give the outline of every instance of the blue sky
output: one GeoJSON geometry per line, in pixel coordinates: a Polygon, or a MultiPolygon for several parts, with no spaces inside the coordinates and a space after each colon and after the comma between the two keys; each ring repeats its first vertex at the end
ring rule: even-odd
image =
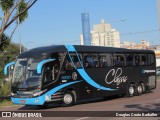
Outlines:
{"type": "MultiPolygon", "coordinates": [[[[156,30],[158,29],[158,17],[157,4],[157,0],[39,0],[29,11],[29,17],[24,23],[20,25],[20,32],[23,45],[30,49],[31,48],[37,47],[45,45],[60,44],[80,44],[80,37],[79,37],[82,32],[81,13],[88,12],[90,16],[90,26],[92,30],[94,24],[98,24],[102,18],[105,19],[106,23],[110,23],[113,28],[117,29],[120,33],[121,42],[126,41],[134,42],[139,43],[143,39],[151,42],[151,44],[160,44],[160,32],[148,32],[141,34],[128,34],[124,35],[124,33],[128,33],[132,32],[132,33],[145,31],[156,30]],[[126,19],[126,21],[119,21],[122,19],[126,19]]],[[[17,29],[12,41],[18,43],[20,39],[17,29]]]]}

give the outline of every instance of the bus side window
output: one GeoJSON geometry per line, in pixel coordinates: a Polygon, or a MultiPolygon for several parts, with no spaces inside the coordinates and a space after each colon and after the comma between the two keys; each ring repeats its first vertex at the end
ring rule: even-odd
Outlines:
{"type": "Polygon", "coordinates": [[[84,60],[83,64],[84,62],[83,66],[84,64],[84,67],[89,68],[94,68],[99,67],[98,54],[84,54],[84,58],[83,56],[84,60]]]}
{"type": "Polygon", "coordinates": [[[70,53],[70,56],[75,67],[77,68],[81,68],[82,66],[81,67],[82,59],[82,55],[80,54],[78,54],[78,56],[74,53],[70,53]],[[80,62],[81,62],[81,63],[80,64],[80,62]]]}
{"type": "MultiPolygon", "coordinates": [[[[64,63],[65,70],[73,70],[74,68],[74,66],[69,58],[69,56],[66,56],[64,63]]],[[[72,59],[73,59],[73,58],[72,57],[72,59]]]]}
{"type": "Polygon", "coordinates": [[[105,54],[99,54],[100,64],[99,68],[100,67],[104,67],[107,66],[106,58],[105,54]]]}
{"type": "Polygon", "coordinates": [[[147,60],[146,55],[141,55],[141,65],[143,66],[147,65],[147,60]]]}
{"type": "Polygon", "coordinates": [[[148,54],[148,65],[150,65],[154,64],[155,60],[154,62],[155,57],[154,59],[154,54],[148,54]]]}
{"type": "Polygon", "coordinates": [[[53,66],[49,64],[46,64],[43,69],[43,76],[44,82],[47,82],[53,80],[54,78],[53,79],[54,75],[53,77],[52,74],[53,66]]]}
{"type": "Polygon", "coordinates": [[[133,66],[133,55],[126,55],[127,57],[126,58],[126,62],[127,66],[133,66]]]}
{"type": "Polygon", "coordinates": [[[92,56],[88,55],[87,54],[84,58],[84,67],[91,68],[92,66],[93,59],[92,56]]]}
{"type": "Polygon", "coordinates": [[[139,55],[135,55],[135,66],[139,66],[140,64],[140,59],[139,55]]]}
{"type": "Polygon", "coordinates": [[[124,55],[122,54],[114,54],[114,66],[125,66],[125,62],[124,55]]]}
{"type": "Polygon", "coordinates": [[[100,53],[99,55],[99,59],[100,63],[99,67],[107,67],[112,66],[112,57],[110,53],[100,53]]]}

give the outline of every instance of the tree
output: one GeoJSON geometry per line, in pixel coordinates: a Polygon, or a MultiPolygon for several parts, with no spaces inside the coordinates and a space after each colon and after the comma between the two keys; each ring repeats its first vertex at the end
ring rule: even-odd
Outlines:
{"type": "MultiPolygon", "coordinates": [[[[0,92],[2,89],[1,90],[2,86],[2,82],[3,83],[5,78],[4,73],[4,66],[8,63],[14,61],[15,61],[16,57],[19,55],[19,51],[20,45],[18,44],[13,43],[9,43],[7,47],[4,48],[3,52],[0,53],[0,92]]],[[[25,49],[22,45],[22,50],[24,50],[25,49]]]]}
{"type": "Polygon", "coordinates": [[[8,36],[4,34],[2,34],[0,47],[1,53],[5,48],[6,47],[9,45],[10,41],[10,40],[9,36],[8,36]]]}
{"type": "Polygon", "coordinates": [[[13,25],[15,25],[11,33],[10,38],[11,38],[16,29],[19,23],[20,25],[28,16],[28,9],[30,9],[34,4],[37,0],[0,0],[0,6],[3,12],[3,16],[0,19],[1,19],[0,34],[0,51],[2,47],[6,41],[7,40],[2,39],[4,34],[4,32],[11,24],[16,23],[13,25]]]}

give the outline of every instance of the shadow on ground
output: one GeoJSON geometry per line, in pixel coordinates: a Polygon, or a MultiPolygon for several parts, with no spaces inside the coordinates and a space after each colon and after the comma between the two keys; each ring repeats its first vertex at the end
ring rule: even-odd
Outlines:
{"type": "MultiPolygon", "coordinates": [[[[46,107],[35,106],[29,105],[24,106],[18,109],[19,110],[41,110],[50,109],[64,107],[62,105],[57,103],[52,103],[54,104],[50,104],[46,107]]],[[[111,96],[113,97],[102,98],[98,98],[92,99],[82,100],[77,102],[76,105],[85,104],[89,104],[101,102],[108,101],[115,99],[121,98],[124,96],[111,96]]]]}
{"type": "Polygon", "coordinates": [[[125,105],[125,108],[135,108],[141,111],[160,111],[160,103],[152,103],[154,104],[150,104],[143,106],[140,104],[135,104],[125,105]]]}

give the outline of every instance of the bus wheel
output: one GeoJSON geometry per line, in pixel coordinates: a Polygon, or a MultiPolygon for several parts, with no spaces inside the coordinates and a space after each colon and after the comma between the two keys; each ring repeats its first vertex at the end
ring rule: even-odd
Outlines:
{"type": "Polygon", "coordinates": [[[144,83],[141,83],[142,89],[142,93],[146,92],[145,91],[145,87],[144,83]]]}
{"type": "Polygon", "coordinates": [[[141,84],[138,84],[137,89],[137,94],[140,95],[143,93],[143,88],[141,84]]]}
{"type": "Polygon", "coordinates": [[[74,104],[76,100],[75,101],[75,96],[73,92],[71,91],[67,91],[64,95],[63,100],[63,104],[61,105],[65,106],[65,107],[74,105],[74,104]]]}
{"type": "Polygon", "coordinates": [[[134,96],[135,94],[135,88],[134,84],[130,84],[127,90],[127,96],[130,97],[134,96]]]}

